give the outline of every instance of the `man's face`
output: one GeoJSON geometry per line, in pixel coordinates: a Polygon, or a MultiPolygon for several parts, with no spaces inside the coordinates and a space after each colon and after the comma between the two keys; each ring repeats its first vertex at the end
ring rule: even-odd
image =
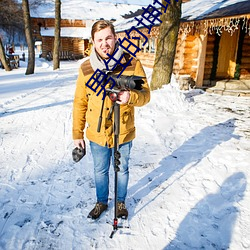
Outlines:
{"type": "Polygon", "coordinates": [[[96,31],[94,35],[94,39],[93,43],[95,48],[97,52],[102,58],[103,59],[107,59],[110,57],[106,54],[109,53],[111,56],[114,51],[115,47],[115,44],[117,40],[116,36],[114,36],[114,35],[109,27],[106,28],[101,30],[97,32],[96,31]]]}

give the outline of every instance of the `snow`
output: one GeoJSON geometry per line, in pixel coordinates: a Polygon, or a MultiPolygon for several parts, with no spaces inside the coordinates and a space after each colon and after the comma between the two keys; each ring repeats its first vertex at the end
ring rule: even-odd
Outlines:
{"type": "MultiPolygon", "coordinates": [[[[224,1],[218,0],[191,0],[191,1],[184,3],[182,3],[182,13],[181,17],[183,20],[190,21],[198,19],[202,19],[206,17],[206,15],[210,14],[214,11],[217,10],[234,5],[238,3],[250,1],[248,0],[222,0],[224,1]]],[[[138,28],[144,27],[146,25],[150,26],[150,22],[146,20],[147,21],[144,20],[145,25],[141,24],[138,25],[138,21],[133,17],[131,18],[125,19],[121,17],[114,23],[117,32],[120,31],[128,30],[133,26],[134,26],[138,28]]],[[[155,25],[159,25],[160,23],[157,19],[153,21],[155,25]]],[[[244,13],[249,13],[250,11],[250,10],[244,10],[244,13]]],[[[157,3],[153,6],[159,7],[161,6],[157,3]]]]}
{"type": "MultiPolygon", "coordinates": [[[[132,4],[122,3],[117,5],[114,1],[112,2],[107,1],[99,3],[98,1],[86,0],[71,0],[73,1],[66,0],[62,0],[61,9],[61,15],[62,19],[67,19],[76,20],[74,19],[83,20],[94,20],[102,18],[109,20],[113,19],[117,19],[121,17],[121,15],[127,14],[131,11],[135,11],[142,7],[140,4],[140,1],[132,4]]],[[[46,1],[46,3],[40,6],[36,9],[31,9],[31,16],[33,17],[54,18],[55,14],[54,12],[55,4],[51,1],[46,1]]]]}
{"type": "MultiPolygon", "coordinates": [[[[113,19],[121,19],[121,16],[138,10],[149,5],[150,4],[157,7],[161,7],[158,3],[154,3],[154,1],[148,0],[139,0],[135,1],[129,0],[100,0],[96,1],[88,0],[72,0],[70,1],[66,0],[62,0],[61,9],[61,15],[63,19],[80,20],[94,20],[102,18],[110,20],[113,19]]],[[[250,1],[248,0],[202,0],[192,0],[182,4],[182,18],[188,21],[199,19],[203,18],[214,11],[236,4],[246,2],[250,1]]],[[[31,16],[33,17],[54,18],[54,9],[55,7],[53,2],[47,0],[44,4],[40,6],[36,9],[31,9],[31,16]]],[[[154,21],[155,25],[160,24],[157,20],[154,21]]],[[[249,10],[247,11],[243,13],[249,13],[249,10]]]]}
{"type": "MultiPolygon", "coordinates": [[[[76,37],[84,39],[89,39],[91,35],[91,28],[87,27],[86,28],[80,27],[63,27],[60,29],[61,33],[60,36],[63,37],[76,37]]],[[[47,29],[42,28],[41,31],[41,35],[44,36],[54,36],[55,30],[54,28],[45,28],[47,29]]]]}
{"type": "MultiPolygon", "coordinates": [[[[63,19],[79,20],[83,20],[87,22],[87,28],[77,27],[61,27],[61,37],[79,37],[87,40],[90,36],[90,31],[89,27],[91,27],[94,19],[95,20],[102,18],[109,20],[116,19],[114,23],[117,32],[127,30],[134,26],[137,28],[152,24],[148,21],[144,20],[145,25],[142,24],[138,25],[138,21],[133,18],[125,19],[122,16],[138,10],[150,4],[152,4],[157,7],[161,6],[157,3],[153,4],[155,1],[146,1],[142,0],[134,1],[125,0],[115,1],[109,1],[75,0],[70,1],[62,0],[61,9],[61,15],[63,19]]],[[[193,0],[182,4],[182,18],[188,21],[204,17],[214,11],[238,3],[247,1],[249,0],[206,0],[202,1],[198,0],[193,0]]],[[[54,2],[49,1],[35,9],[31,9],[31,16],[33,17],[54,18],[54,2]]],[[[40,33],[44,36],[54,36],[54,28],[48,27],[46,29],[42,28],[40,33]]],[[[159,21],[155,20],[154,25],[160,25],[159,21]]]]}
{"type": "MultiPolygon", "coordinates": [[[[53,71],[52,63],[36,57],[35,74],[25,76],[26,63],[21,60],[21,67],[10,72],[0,71],[0,223],[0,249],[6,250],[21,249],[127,249],[157,249],[250,249],[250,212],[249,208],[250,158],[250,99],[209,94],[199,90],[180,91],[173,76],[172,83],[152,92],[150,104],[136,109],[136,118],[137,136],[133,143],[130,165],[130,177],[126,204],[129,212],[128,224],[130,228],[119,228],[113,239],[109,238],[112,228],[114,213],[113,172],[111,167],[110,200],[108,210],[99,221],[90,223],[85,217],[95,204],[95,193],[91,153],[87,142],[87,155],[78,163],[73,162],[71,153],[74,146],[71,138],[72,104],[78,70],[82,61],[71,61],[61,62],[61,69],[53,71]]],[[[152,70],[145,68],[149,81],[152,70]]]]}
{"type": "MultiPolygon", "coordinates": [[[[182,5],[182,18],[189,20],[202,19],[202,17],[204,17],[208,14],[213,12],[213,11],[221,9],[241,2],[246,2],[250,0],[207,0],[203,1],[197,0],[192,0],[188,2],[183,4],[182,5]]],[[[250,10],[248,10],[248,14],[249,12],[250,10]]]]}

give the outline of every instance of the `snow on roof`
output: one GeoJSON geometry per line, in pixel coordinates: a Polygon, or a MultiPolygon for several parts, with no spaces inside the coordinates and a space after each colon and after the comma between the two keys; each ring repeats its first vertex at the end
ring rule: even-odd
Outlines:
{"type": "MultiPolygon", "coordinates": [[[[134,18],[131,18],[127,19],[120,19],[114,22],[115,30],[116,32],[125,31],[123,30],[128,30],[133,26],[138,27],[136,28],[140,28],[144,26],[142,25],[143,24],[139,25],[138,24],[138,20],[137,22],[134,18]]],[[[149,24],[150,25],[148,21],[144,21],[144,24],[147,25],[149,24]]],[[[157,22],[156,20],[155,25],[159,24],[158,20],[157,22]]]]}
{"type": "MultiPolygon", "coordinates": [[[[101,19],[101,18],[110,20],[119,18],[123,15],[132,12],[130,11],[135,11],[142,7],[135,4],[118,4],[107,2],[97,2],[90,0],[62,0],[61,9],[61,19],[69,19],[76,20],[74,19],[84,20],[88,20],[86,19],[92,20],[101,19]]],[[[54,8],[55,10],[55,5],[52,1],[48,1],[44,4],[35,9],[30,10],[31,17],[50,18],[55,18],[54,8]]]]}
{"type": "MultiPolygon", "coordinates": [[[[250,0],[194,0],[190,1],[182,4],[182,17],[181,17],[183,21],[189,21],[205,19],[220,17],[238,15],[250,13],[250,0]]],[[[114,21],[115,28],[117,32],[127,30],[134,26],[138,28],[143,27],[143,25],[138,25],[138,21],[131,17],[127,19],[121,18],[115,22],[114,21]]],[[[150,25],[150,22],[144,21],[145,25],[150,25]]],[[[161,24],[157,21],[153,24],[158,25],[161,24]]],[[[159,5],[155,5],[156,7],[160,7],[159,5]]]]}
{"type": "Polygon", "coordinates": [[[248,0],[202,0],[204,1],[198,0],[192,0],[182,5],[182,19],[186,20],[187,21],[198,20],[211,18],[237,15],[250,13],[250,1],[248,0]],[[233,10],[235,11],[225,11],[229,9],[233,10]],[[212,13],[215,13],[216,11],[217,15],[212,15],[212,13]]]}
{"type": "MultiPolygon", "coordinates": [[[[76,37],[84,39],[89,39],[91,35],[91,28],[77,27],[62,27],[61,30],[61,37],[76,37]]],[[[41,35],[44,36],[49,36],[53,37],[54,35],[54,28],[45,28],[47,29],[41,28],[41,35]]]]}
{"type": "MultiPolygon", "coordinates": [[[[150,4],[151,0],[143,1],[141,0],[133,1],[137,4],[135,5],[127,4],[131,2],[127,0],[114,1],[107,2],[107,0],[100,1],[84,0],[62,0],[61,11],[61,17],[64,19],[94,20],[102,18],[111,20],[112,19],[116,19],[115,26],[117,32],[129,29],[133,26],[140,27],[134,17],[126,19],[122,18],[122,15],[131,14],[135,12],[143,6],[136,5],[146,3],[150,4]],[[120,2],[123,4],[117,4],[114,2],[120,2]]],[[[182,20],[185,21],[199,20],[201,19],[243,14],[250,13],[250,0],[192,0],[182,4],[182,20]]],[[[42,5],[37,10],[31,10],[31,16],[33,17],[54,18],[54,3],[48,1],[47,3],[42,5]]],[[[62,36],[74,37],[78,33],[77,37],[81,37],[86,38],[86,31],[79,29],[62,29],[62,36]]],[[[51,36],[54,31],[53,29],[43,30],[42,35],[51,36]]],[[[161,7],[157,3],[155,7],[161,7]]],[[[159,22],[155,22],[155,25],[159,25],[159,22]]],[[[144,21],[146,25],[150,22],[144,21]]]]}

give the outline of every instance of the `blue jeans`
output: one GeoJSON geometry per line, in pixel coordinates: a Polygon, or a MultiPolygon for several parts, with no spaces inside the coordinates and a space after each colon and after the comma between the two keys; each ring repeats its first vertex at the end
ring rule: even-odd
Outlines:
{"type": "MultiPolygon", "coordinates": [[[[90,141],[90,145],[91,151],[93,157],[94,165],[94,172],[95,178],[96,192],[97,202],[101,202],[105,204],[109,203],[108,202],[109,190],[109,172],[111,160],[112,158],[112,164],[114,159],[113,154],[114,156],[114,148],[110,148],[101,146],[95,143],[90,141]]],[[[129,176],[128,163],[130,155],[130,151],[132,146],[132,141],[126,143],[119,145],[119,151],[121,155],[120,161],[121,163],[119,166],[120,170],[118,173],[118,187],[117,200],[124,203],[127,193],[127,189],[129,176]]]]}

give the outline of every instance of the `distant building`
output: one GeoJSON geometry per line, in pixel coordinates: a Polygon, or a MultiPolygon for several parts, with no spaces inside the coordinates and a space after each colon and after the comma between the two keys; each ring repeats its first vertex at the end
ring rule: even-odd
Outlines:
{"type": "MultiPolygon", "coordinates": [[[[73,20],[61,19],[61,37],[60,46],[61,56],[60,54],[61,59],[69,59],[69,57],[73,55],[77,59],[83,58],[86,55],[85,52],[87,50],[89,42],[89,37],[90,31],[86,24],[92,24],[92,20],[87,21],[79,20],[73,20]]],[[[54,43],[54,25],[55,21],[54,18],[32,18],[33,32],[33,36],[36,42],[39,41],[41,42],[41,57],[46,58],[50,58],[52,55],[54,43]]]]}
{"type": "MultiPolygon", "coordinates": [[[[94,21],[101,19],[107,19],[113,21],[118,18],[123,14],[136,10],[141,7],[137,5],[121,4],[116,4],[105,2],[98,3],[94,1],[68,0],[62,0],[61,9],[61,34],[60,55],[60,59],[66,59],[73,58],[78,59],[90,54],[91,40],[91,27],[94,21]]],[[[40,41],[41,43],[41,57],[51,59],[53,50],[54,40],[54,25],[55,21],[54,17],[55,15],[54,10],[55,8],[54,3],[48,1],[37,8],[31,11],[31,16],[33,35],[35,42],[40,41]]]]}

